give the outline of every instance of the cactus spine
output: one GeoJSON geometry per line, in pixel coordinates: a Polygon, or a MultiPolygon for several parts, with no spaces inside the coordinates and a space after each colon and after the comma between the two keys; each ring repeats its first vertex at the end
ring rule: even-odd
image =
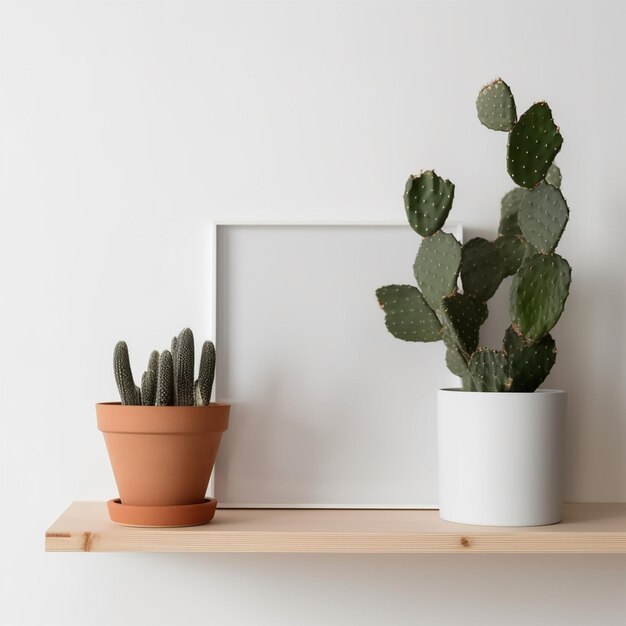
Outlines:
{"type": "Polygon", "coordinates": [[[216,354],[214,344],[209,341],[203,342],[198,379],[194,382],[194,339],[192,331],[185,327],[178,336],[173,338],[171,344],[172,352],[165,350],[160,353],[156,350],[151,352],[147,367],[141,378],[141,389],[135,385],[130,364],[127,344],[123,341],[118,342],[114,349],[114,373],[122,404],[152,406],[168,406],[172,405],[185,406],[200,406],[209,404],[215,375],[216,354]]]}
{"type": "Polygon", "coordinates": [[[571,270],[569,263],[555,251],[569,218],[569,208],[560,190],[562,175],[554,160],[561,148],[563,139],[546,102],[536,103],[518,118],[514,98],[508,85],[498,78],[480,91],[476,104],[479,121],[489,129],[508,132],[506,169],[517,186],[502,198],[498,236],[493,242],[476,237],[463,245],[440,230],[451,209],[454,196],[454,184],[430,170],[408,178],[404,195],[405,209],[410,226],[423,237],[414,265],[414,274],[419,288],[411,285],[390,285],[378,288],[376,296],[385,313],[385,323],[391,335],[406,341],[445,341],[447,367],[462,380],[464,391],[532,392],[544,381],[556,359],[556,347],[550,332],[561,316],[569,293],[571,270]],[[501,351],[479,347],[480,328],[488,316],[487,303],[506,276],[513,276],[510,292],[511,326],[507,329],[501,351]]]}

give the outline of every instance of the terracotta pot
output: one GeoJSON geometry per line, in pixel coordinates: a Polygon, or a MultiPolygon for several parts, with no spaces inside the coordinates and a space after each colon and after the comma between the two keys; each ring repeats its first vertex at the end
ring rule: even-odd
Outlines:
{"type": "Polygon", "coordinates": [[[215,403],[205,406],[130,406],[117,403],[100,403],[96,405],[98,427],[103,433],[118,489],[122,505],[162,507],[203,503],[222,434],[227,429],[230,405],[215,403]]]}

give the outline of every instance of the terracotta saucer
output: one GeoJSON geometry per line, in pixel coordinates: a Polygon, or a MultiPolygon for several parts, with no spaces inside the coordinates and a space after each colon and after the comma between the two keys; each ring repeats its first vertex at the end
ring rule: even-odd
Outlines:
{"type": "Polygon", "coordinates": [[[144,527],[179,527],[200,525],[208,523],[214,516],[217,504],[215,499],[206,498],[203,502],[195,504],[164,506],[138,506],[122,504],[120,499],[108,500],[107,507],[111,520],[121,525],[144,527]]]}

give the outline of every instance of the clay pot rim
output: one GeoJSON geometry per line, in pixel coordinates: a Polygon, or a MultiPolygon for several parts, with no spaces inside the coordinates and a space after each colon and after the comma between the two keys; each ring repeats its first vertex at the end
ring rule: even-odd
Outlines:
{"type": "Polygon", "coordinates": [[[194,405],[187,406],[169,405],[164,406],[146,405],[123,405],[118,401],[116,402],[102,402],[96,403],[96,407],[103,406],[113,406],[124,407],[124,409],[145,410],[152,410],[157,409],[161,411],[164,410],[172,410],[174,409],[178,410],[182,409],[193,410],[205,410],[211,407],[231,407],[231,403],[212,402],[207,405],[198,406],[194,405]]]}
{"type": "Polygon", "coordinates": [[[108,403],[97,403],[96,408],[98,429],[104,433],[147,434],[186,434],[216,432],[224,432],[228,427],[230,404],[222,403],[213,403],[203,406],[157,406],[123,405],[117,401],[108,403]]]}

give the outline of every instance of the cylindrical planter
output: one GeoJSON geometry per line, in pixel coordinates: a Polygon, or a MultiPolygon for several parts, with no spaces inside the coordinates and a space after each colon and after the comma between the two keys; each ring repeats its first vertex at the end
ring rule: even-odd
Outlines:
{"type": "Polygon", "coordinates": [[[561,520],[564,449],[564,431],[567,392],[556,390],[539,390],[532,393],[508,393],[467,392],[455,389],[440,389],[438,395],[439,508],[441,519],[459,523],[498,526],[531,526],[557,523],[561,520]]]}
{"type": "Polygon", "coordinates": [[[119,501],[109,502],[109,513],[123,523],[157,526],[160,515],[165,522],[161,525],[185,525],[189,523],[198,523],[210,513],[211,517],[215,510],[215,502],[206,500],[206,493],[222,434],[227,429],[230,405],[216,403],[205,406],[134,406],[115,403],[101,403],[96,405],[98,427],[103,433],[120,497],[119,501]],[[173,520],[181,523],[169,523],[173,520]]]}

